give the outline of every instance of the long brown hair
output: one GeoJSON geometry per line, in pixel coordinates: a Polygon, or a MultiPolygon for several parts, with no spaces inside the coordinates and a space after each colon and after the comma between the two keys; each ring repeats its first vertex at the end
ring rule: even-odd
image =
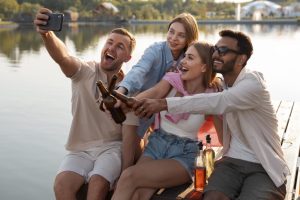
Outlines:
{"type": "Polygon", "coordinates": [[[194,46],[198,54],[202,60],[205,65],[207,66],[206,71],[203,78],[203,85],[206,89],[207,88],[211,87],[211,85],[216,76],[216,73],[212,71],[213,62],[212,61],[212,55],[214,51],[213,50],[213,45],[206,42],[196,42],[194,43],[193,43],[189,46],[194,46]]]}
{"type": "Polygon", "coordinates": [[[168,28],[168,30],[173,23],[177,22],[181,23],[184,27],[186,31],[187,44],[184,50],[186,50],[189,45],[193,42],[198,40],[199,35],[198,26],[197,22],[193,15],[192,15],[189,13],[182,13],[178,15],[169,23],[168,28]]]}

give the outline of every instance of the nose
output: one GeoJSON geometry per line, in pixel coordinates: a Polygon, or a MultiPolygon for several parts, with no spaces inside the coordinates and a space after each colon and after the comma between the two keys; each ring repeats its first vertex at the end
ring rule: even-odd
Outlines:
{"type": "Polygon", "coordinates": [[[115,49],[115,45],[114,47],[113,45],[109,47],[109,49],[110,51],[114,51],[115,49]]]}
{"type": "Polygon", "coordinates": [[[179,37],[175,34],[174,33],[171,37],[171,40],[177,40],[178,38],[179,37]]]}
{"type": "Polygon", "coordinates": [[[180,65],[183,66],[186,62],[186,60],[184,56],[180,62],[180,65]]]}
{"type": "Polygon", "coordinates": [[[212,56],[213,58],[219,56],[220,56],[219,52],[216,50],[214,50],[212,56]]]}
{"type": "Polygon", "coordinates": [[[116,47],[117,46],[113,44],[109,46],[108,49],[110,51],[115,51],[116,47]]]}

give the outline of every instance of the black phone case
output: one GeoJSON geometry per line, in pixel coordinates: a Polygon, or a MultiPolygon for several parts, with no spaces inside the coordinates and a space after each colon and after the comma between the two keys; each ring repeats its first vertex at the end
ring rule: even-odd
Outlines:
{"type": "Polygon", "coordinates": [[[46,25],[40,25],[41,29],[46,30],[57,31],[61,31],[63,22],[64,15],[61,13],[50,13],[52,14],[48,14],[49,18],[46,25]]]}

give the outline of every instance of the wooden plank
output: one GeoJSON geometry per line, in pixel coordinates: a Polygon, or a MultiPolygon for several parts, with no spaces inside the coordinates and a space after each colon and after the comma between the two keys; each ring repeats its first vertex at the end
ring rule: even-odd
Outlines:
{"type": "Polygon", "coordinates": [[[272,100],[272,104],[275,111],[276,114],[277,112],[281,102],[280,100],[272,100]]]}
{"type": "MultiPolygon", "coordinates": [[[[297,162],[298,171],[298,175],[296,181],[296,186],[295,195],[295,199],[299,199],[298,198],[300,199],[300,157],[298,157],[297,162]]],[[[300,152],[299,153],[300,155],[300,152]]]]}
{"type": "Polygon", "coordinates": [[[286,186],[287,190],[287,194],[285,199],[288,200],[293,199],[295,191],[294,185],[295,185],[296,174],[297,164],[297,160],[299,156],[300,140],[299,134],[300,130],[300,104],[299,102],[295,102],[292,108],[292,111],[285,134],[284,135],[283,142],[282,146],[285,158],[286,161],[289,167],[291,173],[292,174],[287,177],[287,182],[286,186]]]}
{"type": "Polygon", "coordinates": [[[173,200],[177,199],[179,200],[184,199],[185,195],[182,193],[188,190],[192,190],[193,188],[193,183],[187,183],[185,184],[170,188],[171,189],[166,189],[162,192],[159,195],[158,193],[154,194],[151,200],[173,200]]]}
{"type": "Polygon", "coordinates": [[[291,101],[281,101],[281,102],[276,114],[278,121],[278,133],[281,140],[282,140],[283,136],[283,135],[286,131],[287,126],[290,116],[293,104],[293,102],[291,101]]]}

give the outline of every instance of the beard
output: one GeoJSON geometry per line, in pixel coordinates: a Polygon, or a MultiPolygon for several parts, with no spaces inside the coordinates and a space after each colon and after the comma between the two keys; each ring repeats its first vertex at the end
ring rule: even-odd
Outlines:
{"type": "Polygon", "coordinates": [[[234,70],[234,66],[236,62],[236,59],[238,58],[235,58],[231,60],[226,62],[227,63],[223,63],[223,65],[221,69],[219,68],[216,67],[218,66],[213,65],[213,72],[219,73],[223,75],[224,75],[233,71],[234,70]]]}
{"type": "Polygon", "coordinates": [[[101,59],[100,64],[100,66],[104,71],[111,72],[119,71],[123,63],[123,62],[116,60],[108,63],[108,62],[103,61],[103,59],[101,59]]]}

